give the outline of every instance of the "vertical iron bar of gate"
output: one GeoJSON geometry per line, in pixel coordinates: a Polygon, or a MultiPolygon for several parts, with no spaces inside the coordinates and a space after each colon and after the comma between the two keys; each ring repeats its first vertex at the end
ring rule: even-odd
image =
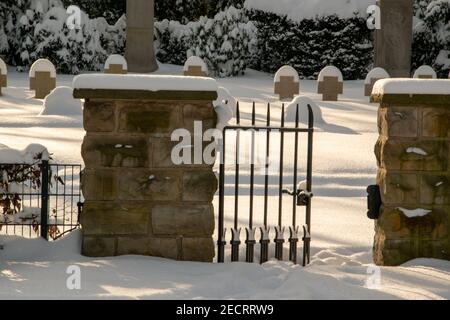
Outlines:
{"type": "MultiPolygon", "coordinates": [[[[284,132],[283,129],[280,133],[280,151],[279,184],[279,192],[278,197],[279,195],[278,212],[278,225],[276,231],[276,236],[274,241],[275,243],[275,258],[279,260],[283,260],[283,255],[284,233],[284,229],[282,226],[282,217],[283,185],[283,176],[284,154],[284,132]]],[[[285,124],[285,114],[284,116],[285,106],[283,102],[282,106],[281,123],[281,128],[284,128],[285,124]]]]}
{"type": "MultiPolygon", "coordinates": [[[[238,229],[239,211],[239,195],[240,173],[240,132],[239,128],[236,132],[235,157],[235,189],[234,202],[235,200],[234,209],[234,223],[232,231],[231,247],[231,261],[235,262],[239,261],[239,247],[241,243],[240,240],[240,229],[238,229]]],[[[239,126],[240,124],[240,107],[239,102],[237,102],[236,109],[236,125],[239,126]]]]}
{"type": "MultiPolygon", "coordinates": [[[[308,143],[307,176],[307,190],[311,195],[312,189],[312,172],[313,150],[313,144],[314,122],[314,116],[313,111],[311,105],[307,104],[308,110],[308,143]]],[[[306,248],[306,257],[304,257],[304,261],[306,258],[309,264],[310,258],[310,245],[311,223],[311,199],[309,199],[306,208],[306,215],[307,237],[305,234],[305,238],[304,244],[306,248]]]]}
{"type": "MultiPolygon", "coordinates": [[[[296,264],[297,262],[297,254],[298,232],[299,228],[297,226],[297,221],[296,217],[297,213],[297,197],[294,195],[297,195],[298,163],[298,141],[299,135],[298,131],[295,131],[294,162],[294,166],[293,189],[293,208],[292,225],[290,231],[290,240],[289,238],[290,246],[290,255],[289,260],[296,264]]],[[[298,129],[299,127],[299,104],[296,105],[295,122],[295,128],[298,129]]]]}
{"type": "Polygon", "coordinates": [[[268,213],[268,195],[269,173],[270,149],[270,134],[271,132],[269,128],[271,123],[270,102],[267,105],[267,125],[266,148],[265,171],[264,196],[264,227],[260,228],[261,232],[260,247],[261,252],[260,253],[260,264],[264,263],[268,261],[268,248],[270,240],[269,235],[270,230],[267,223],[268,213]]]}
{"type": "MultiPolygon", "coordinates": [[[[250,180],[250,193],[249,216],[249,225],[246,231],[246,262],[253,263],[254,259],[254,248],[256,243],[255,236],[256,231],[253,227],[253,220],[254,198],[254,182],[255,160],[255,130],[253,129],[251,133],[251,145],[250,180]]],[[[253,128],[255,126],[256,118],[256,109],[255,102],[253,102],[252,107],[252,113],[251,124],[253,128]]]]}
{"type": "Polygon", "coordinates": [[[41,160],[41,172],[42,176],[41,187],[41,219],[40,223],[41,227],[41,237],[48,240],[48,215],[49,193],[49,160],[41,160]]]}
{"type": "Polygon", "coordinates": [[[225,155],[226,133],[226,129],[223,130],[222,147],[220,153],[220,162],[219,166],[220,170],[219,177],[219,211],[218,234],[218,238],[217,242],[218,248],[218,262],[223,264],[224,260],[224,254],[226,242],[225,240],[224,217],[224,197],[225,189],[224,191],[225,185],[225,155]]]}

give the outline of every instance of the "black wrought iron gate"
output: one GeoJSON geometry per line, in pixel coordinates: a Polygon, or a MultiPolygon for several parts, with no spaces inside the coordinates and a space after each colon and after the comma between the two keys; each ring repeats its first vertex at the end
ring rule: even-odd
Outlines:
{"type": "Polygon", "coordinates": [[[250,263],[254,261],[257,245],[259,241],[259,262],[263,263],[269,260],[271,237],[271,230],[275,231],[273,241],[275,245],[274,257],[279,260],[283,260],[283,251],[286,227],[283,204],[283,196],[292,195],[292,216],[289,223],[289,260],[298,264],[297,252],[299,240],[303,241],[302,260],[303,267],[310,262],[310,258],[312,177],[314,118],[312,107],[308,104],[306,110],[302,110],[298,104],[295,110],[295,118],[292,125],[287,125],[285,118],[285,105],[282,106],[279,125],[275,125],[271,119],[271,104],[267,105],[267,113],[262,125],[257,124],[256,119],[255,102],[252,106],[251,121],[248,125],[243,125],[241,121],[241,111],[238,103],[236,107],[236,124],[225,127],[223,131],[223,145],[220,155],[218,230],[218,263],[225,262],[225,250],[229,242],[231,249],[231,261],[235,262],[240,260],[241,237],[242,225],[245,224],[245,261],[250,263]],[[255,149],[261,145],[266,145],[263,149],[264,154],[262,191],[263,205],[255,205],[255,186],[256,154],[255,149]],[[245,184],[249,191],[242,192],[243,178],[246,174],[242,174],[243,167],[239,157],[242,152],[242,137],[245,133],[250,141],[250,164],[245,168],[249,171],[249,176],[245,184]],[[306,171],[299,173],[299,159],[302,154],[299,145],[300,135],[306,135],[306,171]],[[293,135],[294,142],[291,168],[285,165],[287,158],[285,154],[285,138],[289,135],[293,135]],[[233,212],[232,218],[231,237],[227,243],[227,229],[224,221],[232,215],[225,215],[225,209],[231,207],[233,212]],[[229,140],[232,139],[234,162],[230,164],[227,160],[227,150],[230,146],[229,140]],[[287,170],[292,170],[292,179],[289,184],[291,188],[285,188],[286,183],[284,178],[287,170]],[[225,201],[227,186],[231,184],[233,190],[227,192],[234,193],[232,202],[225,201]],[[304,224],[300,227],[298,221],[299,207],[304,208],[304,224]],[[278,198],[277,209],[270,209],[269,204],[269,198],[278,198]],[[275,157],[278,172],[274,175],[268,171],[275,157]],[[305,124],[300,127],[300,112],[307,112],[305,124]],[[273,216],[275,210],[277,223],[272,226],[269,225],[269,217],[273,216]],[[275,195],[272,187],[269,195],[269,183],[275,179],[275,195]],[[248,194],[248,207],[242,208],[241,204],[248,194]],[[246,210],[248,221],[243,222],[242,214],[246,210]],[[299,183],[299,174],[304,174],[305,179],[299,183]],[[271,148],[275,141],[279,144],[276,148],[271,148]],[[256,221],[262,213],[262,221],[256,221]],[[227,168],[232,168],[233,176],[227,168]],[[231,183],[225,183],[231,179],[231,183]]]}

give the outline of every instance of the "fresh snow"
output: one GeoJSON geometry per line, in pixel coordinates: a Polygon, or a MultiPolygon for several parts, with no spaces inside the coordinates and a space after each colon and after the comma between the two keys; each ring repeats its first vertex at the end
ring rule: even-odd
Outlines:
{"type": "Polygon", "coordinates": [[[38,144],[32,144],[28,145],[25,149],[21,150],[11,148],[3,144],[0,144],[0,164],[11,164],[15,163],[28,164],[32,164],[36,162],[36,156],[42,152],[43,159],[48,159],[48,153],[47,149],[43,146],[38,144]]]}
{"type": "Polygon", "coordinates": [[[370,84],[373,78],[374,79],[381,79],[390,78],[390,76],[386,70],[380,67],[375,67],[377,68],[372,69],[367,75],[365,79],[364,84],[370,84]]]}
{"type": "Polygon", "coordinates": [[[375,4],[375,0],[293,0],[246,0],[245,7],[249,9],[255,9],[287,16],[290,19],[294,21],[300,21],[304,19],[312,19],[318,16],[321,17],[323,16],[336,15],[342,18],[352,18],[356,12],[357,16],[367,17],[367,8],[371,5],[375,4]]]}
{"type": "Polygon", "coordinates": [[[323,68],[319,74],[318,77],[318,81],[323,81],[324,77],[337,77],[338,79],[338,81],[342,82],[343,80],[343,76],[341,72],[337,67],[333,66],[328,66],[324,68],[323,68]]]}
{"type": "Polygon", "coordinates": [[[73,88],[65,86],[60,86],[62,87],[57,87],[53,90],[46,97],[43,103],[43,108],[40,115],[50,115],[73,116],[82,116],[82,100],[73,98],[73,88]]]}
{"type": "Polygon", "coordinates": [[[420,208],[412,210],[403,208],[397,208],[401,211],[402,211],[405,216],[409,218],[422,217],[432,212],[432,210],[428,210],[420,208]]]}
{"type": "Polygon", "coordinates": [[[161,75],[140,75],[134,74],[122,75],[100,74],[85,74],[74,77],[73,86],[76,89],[106,89],[129,90],[162,91],[162,90],[199,91],[217,91],[218,88],[216,80],[211,78],[201,77],[175,76],[161,75]]]}
{"type": "Polygon", "coordinates": [[[299,82],[299,77],[298,73],[293,67],[289,66],[283,66],[277,71],[274,78],[274,82],[280,82],[280,77],[282,76],[289,77],[289,76],[293,77],[295,82],[299,82]]]}
{"type": "Polygon", "coordinates": [[[415,147],[411,147],[407,149],[407,153],[412,153],[424,156],[427,156],[428,154],[427,152],[420,148],[415,147]]]}
{"type": "Polygon", "coordinates": [[[437,78],[437,75],[433,68],[427,65],[423,65],[416,70],[413,76],[413,78],[418,78],[421,76],[432,76],[433,80],[437,78]]]}
{"type": "Polygon", "coordinates": [[[49,60],[45,59],[38,59],[38,60],[34,62],[30,68],[29,75],[31,77],[35,77],[35,73],[38,72],[50,72],[50,76],[53,78],[56,78],[56,71],[55,67],[49,60]]]}
{"type": "MultiPolygon", "coordinates": [[[[57,242],[48,243],[39,239],[28,240],[10,236],[0,236],[0,244],[4,244],[4,250],[0,250],[0,298],[27,298],[72,299],[95,298],[202,299],[316,299],[433,299],[450,298],[450,262],[425,259],[411,261],[400,267],[392,268],[381,268],[381,287],[372,291],[367,288],[368,272],[373,269],[371,255],[374,232],[373,222],[366,217],[366,187],[375,183],[377,167],[373,148],[378,138],[377,119],[378,105],[369,103],[362,93],[363,81],[344,81],[344,93],[339,102],[323,102],[317,91],[317,82],[312,80],[300,80],[303,95],[311,99],[320,109],[325,123],[316,122],[314,137],[312,228],[312,264],[305,268],[285,262],[271,261],[263,265],[239,263],[209,264],[170,261],[156,258],[128,256],[124,257],[92,259],[80,256],[80,241],[78,231],[57,242]],[[67,268],[73,265],[80,266],[82,275],[82,290],[66,290],[67,268]]],[[[39,116],[42,105],[28,88],[28,75],[9,69],[9,87],[3,89],[4,96],[0,97],[0,141],[16,149],[23,149],[31,142],[45,145],[57,163],[82,163],[80,149],[85,132],[78,117],[56,116],[39,116]]],[[[229,94],[240,102],[242,124],[250,124],[252,102],[256,101],[256,120],[258,125],[264,125],[267,103],[271,102],[271,111],[274,125],[279,124],[281,117],[281,103],[273,91],[273,75],[249,70],[245,76],[217,79],[218,86],[226,88],[229,94]]],[[[260,209],[264,200],[264,167],[258,167],[255,177],[255,208],[260,209]]],[[[228,228],[234,214],[233,181],[226,179],[225,218],[228,228]]],[[[278,176],[271,175],[269,181],[269,212],[278,213],[278,199],[277,194],[278,176]]],[[[304,180],[306,136],[300,135],[299,181],[304,180]]],[[[182,73],[183,67],[161,64],[158,73],[177,75],[182,73]]],[[[285,187],[292,189],[290,174],[294,161],[285,157],[285,187]]],[[[72,86],[73,76],[58,75],[57,86],[72,86]]],[[[283,196],[283,206],[287,213],[285,223],[289,222],[289,213],[292,209],[292,197],[283,196]]],[[[239,200],[243,209],[248,203],[248,189],[244,186],[239,200]]],[[[242,184],[249,182],[249,169],[241,166],[242,184]]],[[[286,152],[293,152],[293,138],[286,133],[286,152]]],[[[269,224],[276,224],[277,214],[269,217],[269,224]]],[[[261,216],[259,210],[254,219],[260,224],[261,216]]],[[[225,169],[228,176],[233,167],[228,165],[225,169]]],[[[303,212],[299,212],[299,223],[304,220],[303,212]]],[[[228,139],[231,154],[233,140],[228,139]]],[[[274,142],[273,155],[279,149],[274,142]]],[[[218,196],[213,204],[218,209],[218,196]]],[[[247,220],[242,210],[242,223],[247,220]]]]}
{"type": "Polygon", "coordinates": [[[398,78],[393,79],[383,79],[376,82],[373,89],[372,94],[378,95],[389,94],[439,94],[446,95],[450,94],[450,81],[443,79],[420,79],[398,78]]]}
{"type": "Polygon", "coordinates": [[[311,264],[305,268],[288,262],[269,261],[263,265],[242,263],[211,264],[173,261],[149,257],[128,256],[111,258],[87,258],[80,255],[81,241],[81,233],[77,231],[56,242],[47,242],[41,239],[26,240],[15,237],[0,237],[0,241],[4,249],[0,251],[0,299],[134,299],[250,299],[263,300],[286,299],[354,299],[358,300],[377,299],[450,299],[450,262],[430,259],[419,259],[411,261],[400,267],[383,267],[379,269],[381,283],[370,281],[370,277],[376,270],[370,261],[370,251],[357,252],[342,248],[327,248],[313,255],[311,264]],[[81,272],[81,290],[69,290],[66,285],[69,276],[74,268],[81,272]]]}
{"type": "Polygon", "coordinates": [[[109,69],[110,65],[120,65],[122,66],[124,70],[128,70],[128,67],[126,59],[122,56],[117,54],[114,54],[109,56],[105,63],[104,69],[109,69]]]}
{"type": "Polygon", "coordinates": [[[186,71],[188,70],[190,66],[200,66],[202,71],[205,73],[208,73],[208,69],[206,64],[200,57],[194,56],[190,56],[186,61],[184,65],[183,70],[186,71]]]}

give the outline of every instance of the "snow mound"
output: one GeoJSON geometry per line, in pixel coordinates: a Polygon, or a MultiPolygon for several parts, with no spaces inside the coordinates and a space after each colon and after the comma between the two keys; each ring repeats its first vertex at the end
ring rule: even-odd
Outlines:
{"type": "Polygon", "coordinates": [[[356,12],[360,16],[365,17],[368,6],[375,4],[375,0],[293,0],[246,0],[245,5],[246,8],[260,10],[286,16],[290,19],[296,21],[300,21],[304,19],[312,19],[318,16],[321,17],[323,16],[336,15],[342,18],[352,18],[356,12]]]}
{"type": "Polygon", "coordinates": [[[110,65],[114,64],[116,65],[120,65],[122,66],[124,70],[128,70],[128,67],[126,59],[122,56],[118,54],[113,54],[109,56],[105,63],[104,69],[109,69],[110,65]]]}
{"type": "Polygon", "coordinates": [[[192,66],[199,66],[201,67],[201,71],[205,73],[208,73],[208,69],[206,64],[200,57],[194,56],[192,56],[188,58],[184,65],[183,70],[184,71],[188,71],[189,67],[192,66]]]}
{"type": "Polygon", "coordinates": [[[341,72],[337,67],[333,66],[328,66],[324,68],[323,68],[319,74],[318,77],[318,81],[323,81],[324,77],[337,77],[338,79],[338,81],[343,82],[343,76],[341,72]]]}
{"type": "Polygon", "coordinates": [[[0,58],[0,75],[7,75],[7,67],[5,62],[0,58]]]}
{"type": "Polygon", "coordinates": [[[326,124],[325,120],[323,119],[322,112],[319,106],[314,102],[309,97],[300,95],[294,98],[290,104],[286,107],[285,114],[285,122],[296,122],[297,106],[298,104],[299,108],[299,123],[308,124],[308,103],[311,107],[313,112],[314,118],[314,125],[326,124]]]}
{"type": "Polygon", "coordinates": [[[413,76],[413,78],[418,78],[421,76],[430,76],[434,79],[437,79],[437,75],[433,68],[427,65],[423,65],[416,70],[413,76]]]}
{"type": "Polygon", "coordinates": [[[286,76],[286,77],[290,76],[294,77],[294,81],[297,82],[299,82],[299,77],[298,73],[293,67],[289,66],[283,66],[277,71],[274,78],[274,82],[279,82],[281,76],[286,76]]]}
{"type": "Polygon", "coordinates": [[[83,74],[75,77],[73,81],[73,87],[76,89],[99,89],[132,90],[155,91],[153,92],[164,90],[197,91],[217,91],[218,87],[217,82],[211,78],[201,77],[162,75],[138,75],[134,74],[130,75],[92,74],[83,74]]]}
{"type": "Polygon", "coordinates": [[[364,84],[370,84],[373,78],[374,79],[381,79],[390,78],[390,76],[386,70],[380,67],[377,67],[373,69],[368,73],[364,82],[364,84]]]}
{"type": "Polygon", "coordinates": [[[222,130],[236,114],[236,106],[237,102],[236,100],[227,89],[223,87],[219,87],[217,93],[218,91],[218,98],[213,103],[216,112],[218,117],[217,129],[222,130]]]}
{"type": "Polygon", "coordinates": [[[38,60],[34,62],[30,69],[29,76],[33,78],[35,77],[35,73],[38,72],[50,72],[50,74],[52,78],[56,78],[56,70],[54,65],[49,60],[45,59],[38,59],[38,60]]]}
{"type": "Polygon", "coordinates": [[[372,94],[376,95],[391,94],[441,94],[445,95],[450,94],[450,85],[449,80],[442,79],[442,80],[435,79],[431,80],[423,79],[395,78],[397,79],[383,79],[376,82],[373,89],[372,94]]]}
{"type": "Polygon", "coordinates": [[[32,144],[28,145],[25,149],[21,150],[9,148],[9,147],[0,143],[0,164],[11,164],[16,163],[31,164],[35,162],[37,155],[42,154],[42,160],[48,160],[48,153],[47,148],[39,144],[32,144]]]}
{"type": "Polygon", "coordinates": [[[51,93],[45,97],[43,104],[43,108],[40,114],[41,116],[48,115],[56,115],[69,116],[82,115],[82,103],[80,99],[73,98],[73,89],[70,87],[62,86],[56,88],[50,92],[51,93]]]}
{"type": "Polygon", "coordinates": [[[432,212],[431,210],[428,210],[420,208],[412,210],[407,209],[403,208],[397,208],[401,211],[402,211],[405,216],[409,218],[422,217],[432,212]]]}

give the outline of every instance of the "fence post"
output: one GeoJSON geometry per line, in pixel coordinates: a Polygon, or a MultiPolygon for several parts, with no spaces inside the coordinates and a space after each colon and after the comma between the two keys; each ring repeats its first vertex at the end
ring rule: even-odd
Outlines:
{"type": "Polygon", "coordinates": [[[40,221],[41,229],[41,237],[48,241],[48,216],[49,186],[49,160],[42,160],[41,165],[42,182],[41,189],[41,223],[40,221]]]}

